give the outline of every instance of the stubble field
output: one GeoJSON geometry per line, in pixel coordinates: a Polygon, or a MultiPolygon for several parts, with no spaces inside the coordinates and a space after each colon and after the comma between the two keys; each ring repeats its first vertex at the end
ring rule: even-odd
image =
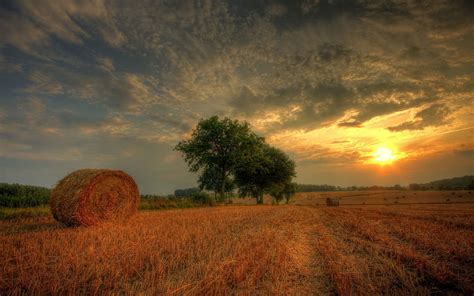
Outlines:
{"type": "Polygon", "coordinates": [[[416,205],[365,205],[328,208],[309,198],[300,197],[295,200],[296,205],[282,206],[233,206],[152,212],[142,212],[125,225],[106,224],[89,228],[64,228],[48,217],[0,221],[0,264],[0,294],[97,294],[106,292],[116,294],[166,294],[170,295],[223,294],[286,294],[309,295],[340,294],[344,295],[405,294],[415,295],[436,294],[470,294],[474,292],[474,204],[416,205]]]}

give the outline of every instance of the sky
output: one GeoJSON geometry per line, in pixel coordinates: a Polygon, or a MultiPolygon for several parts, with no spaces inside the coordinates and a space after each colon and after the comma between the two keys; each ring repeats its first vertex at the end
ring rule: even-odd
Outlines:
{"type": "Polygon", "coordinates": [[[406,0],[380,1],[325,1],[321,0],[287,1],[230,0],[226,1],[133,1],[115,0],[6,1],[0,3],[0,182],[13,182],[51,187],[66,174],[79,168],[110,168],[123,170],[134,177],[143,193],[167,194],[176,189],[195,186],[197,177],[189,172],[181,156],[172,149],[181,140],[186,139],[199,120],[214,115],[248,121],[255,132],[290,155],[297,164],[297,183],[355,185],[402,185],[474,173],[474,1],[428,1],[406,0]],[[391,150],[393,161],[381,163],[374,162],[374,153],[381,148],[391,150]]]}

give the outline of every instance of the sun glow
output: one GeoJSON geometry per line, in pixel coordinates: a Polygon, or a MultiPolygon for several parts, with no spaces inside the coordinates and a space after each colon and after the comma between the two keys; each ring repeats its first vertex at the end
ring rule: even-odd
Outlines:
{"type": "Polygon", "coordinates": [[[384,147],[380,147],[382,148],[378,148],[373,154],[373,158],[374,162],[375,162],[382,165],[389,164],[396,160],[396,157],[394,153],[391,149],[384,147]]]}

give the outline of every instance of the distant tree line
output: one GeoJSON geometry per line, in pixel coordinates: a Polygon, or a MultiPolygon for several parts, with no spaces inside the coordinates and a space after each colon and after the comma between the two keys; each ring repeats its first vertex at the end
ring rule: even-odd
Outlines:
{"type": "Polygon", "coordinates": [[[342,190],[349,191],[368,191],[387,190],[406,190],[407,188],[402,186],[398,184],[391,186],[379,186],[375,185],[371,186],[350,186],[342,190]]]}
{"type": "Polygon", "coordinates": [[[196,193],[200,192],[200,190],[198,187],[194,187],[192,188],[180,189],[176,189],[174,192],[174,196],[177,197],[189,197],[196,193]]]}
{"type": "Polygon", "coordinates": [[[388,186],[353,186],[345,187],[323,184],[319,185],[313,184],[297,184],[297,192],[318,192],[341,191],[359,191],[390,190],[402,190],[407,189],[400,185],[388,186]]]}
{"type": "Polygon", "coordinates": [[[247,122],[241,122],[227,118],[220,119],[216,115],[207,119],[202,119],[193,131],[190,139],[181,141],[176,145],[175,150],[181,152],[190,171],[198,174],[199,189],[214,192],[215,201],[230,200],[233,192],[237,191],[240,197],[250,196],[255,198],[258,204],[263,203],[263,194],[270,194],[273,198],[274,202],[278,202],[284,199],[288,202],[290,198],[296,191],[296,186],[291,179],[296,175],[294,162],[282,151],[266,143],[264,138],[258,136],[252,132],[247,122]]]}
{"type": "Polygon", "coordinates": [[[404,187],[398,184],[391,186],[352,186],[344,187],[324,184],[320,185],[312,184],[297,184],[296,189],[297,192],[313,192],[336,191],[366,191],[389,190],[474,190],[474,176],[469,175],[467,176],[438,180],[426,183],[411,183],[408,187],[404,187]]]}
{"type": "Polygon", "coordinates": [[[474,176],[468,174],[467,176],[438,180],[427,183],[413,183],[409,185],[409,190],[474,190],[474,176]]]}
{"type": "Polygon", "coordinates": [[[14,208],[23,207],[32,207],[47,204],[49,203],[50,193],[50,189],[43,187],[27,185],[15,184],[0,183],[0,207],[10,207],[14,208]]]}
{"type": "Polygon", "coordinates": [[[343,188],[338,186],[323,184],[319,185],[313,184],[297,184],[296,189],[297,192],[318,192],[335,191],[339,191],[343,190],[343,188]]]}

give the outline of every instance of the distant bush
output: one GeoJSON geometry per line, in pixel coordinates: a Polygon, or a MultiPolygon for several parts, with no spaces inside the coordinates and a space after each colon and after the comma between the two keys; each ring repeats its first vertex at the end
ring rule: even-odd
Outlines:
{"type": "Polygon", "coordinates": [[[181,189],[176,189],[174,193],[174,196],[177,197],[190,197],[194,195],[195,193],[199,193],[200,192],[199,188],[195,187],[191,188],[181,189]]]}
{"type": "Polygon", "coordinates": [[[48,204],[50,196],[50,189],[42,187],[25,185],[15,184],[0,183],[0,207],[20,208],[27,207],[33,207],[48,204]]]}
{"type": "Polygon", "coordinates": [[[192,198],[193,202],[204,205],[207,205],[212,206],[214,203],[214,201],[212,197],[207,193],[203,191],[199,192],[197,192],[192,195],[192,198]]]}
{"type": "Polygon", "coordinates": [[[188,197],[179,197],[179,198],[172,196],[167,197],[154,195],[141,195],[140,210],[156,210],[165,209],[184,208],[188,208],[206,206],[212,206],[213,202],[212,198],[205,192],[200,192],[188,197]]]}
{"type": "Polygon", "coordinates": [[[28,218],[35,217],[46,216],[50,215],[50,210],[49,206],[43,205],[41,206],[36,207],[16,208],[0,208],[0,220],[15,219],[28,218]]]}
{"type": "Polygon", "coordinates": [[[342,188],[337,187],[333,185],[321,184],[322,185],[312,184],[296,184],[296,192],[320,192],[335,191],[342,190],[342,188]]]}
{"type": "Polygon", "coordinates": [[[140,210],[156,210],[163,209],[184,208],[188,208],[194,206],[190,198],[182,198],[178,199],[173,197],[174,198],[170,198],[164,197],[156,196],[154,197],[142,198],[140,204],[140,210]]]}

